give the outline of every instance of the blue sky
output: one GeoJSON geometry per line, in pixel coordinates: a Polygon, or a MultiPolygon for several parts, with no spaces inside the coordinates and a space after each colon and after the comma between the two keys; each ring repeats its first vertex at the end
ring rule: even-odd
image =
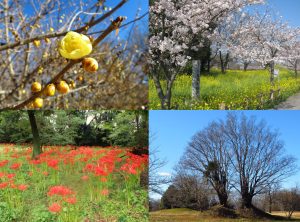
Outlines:
{"type": "MultiPolygon", "coordinates": [[[[204,127],[208,125],[211,121],[226,118],[227,112],[225,111],[150,111],[150,135],[155,134],[155,139],[152,144],[150,141],[150,149],[157,148],[159,151],[159,157],[168,161],[167,165],[161,169],[161,172],[166,173],[172,173],[174,165],[178,162],[184,151],[187,144],[195,133],[204,127]]],[[[278,129],[281,136],[280,139],[284,140],[286,153],[292,155],[298,159],[297,163],[300,167],[300,111],[242,111],[248,116],[256,116],[258,120],[264,119],[272,129],[278,129]]],[[[300,172],[290,178],[282,185],[285,187],[295,186],[298,182],[300,185],[300,172]]]]}
{"type": "MultiPolygon", "coordinates": [[[[139,15],[143,15],[145,13],[149,11],[149,4],[148,0],[128,0],[127,3],[113,14],[113,18],[116,18],[118,16],[125,16],[129,19],[122,23],[124,24],[135,19],[138,10],[140,10],[139,15]]],[[[146,32],[148,31],[148,16],[145,16],[140,22],[139,20],[139,24],[143,31],[146,32]]],[[[29,16],[33,13],[34,13],[33,9],[29,0],[25,0],[25,6],[24,10],[27,15],[28,16],[29,16]]],[[[79,5],[77,3],[76,5],[76,0],[72,2],[73,6],[66,9],[65,12],[70,11],[73,13],[80,11],[79,5]]],[[[108,0],[110,1],[106,1],[106,6],[112,8],[118,4],[122,0],[108,0]]],[[[120,30],[120,37],[122,38],[126,38],[127,34],[131,27],[131,25],[120,30]]],[[[96,31],[104,29],[102,25],[101,27],[96,27],[95,29],[96,31]]],[[[88,8],[92,6],[92,4],[88,4],[84,9],[88,8]]],[[[81,18],[85,15],[79,15],[81,18]]],[[[70,14],[71,16],[70,12],[65,14],[70,14]]]]}
{"type": "Polygon", "coordinates": [[[288,21],[290,25],[296,27],[300,27],[300,11],[299,13],[300,7],[300,0],[267,0],[267,3],[277,12],[282,16],[284,20],[288,21]]]}

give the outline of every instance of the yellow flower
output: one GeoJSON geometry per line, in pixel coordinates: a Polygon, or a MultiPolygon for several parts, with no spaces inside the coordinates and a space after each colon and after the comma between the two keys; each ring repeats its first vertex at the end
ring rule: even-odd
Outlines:
{"type": "Polygon", "coordinates": [[[37,48],[40,47],[40,43],[41,45],[40,40],[34,40],[33,43],[37,48]]]}
{"type": "Polygon", "coordinates": [[[60,42],[59,47],[59,51],[61,55],[65,58],[72,59],[79,59],[85,56],[90,54],[92,50],[92,45],[90,40],[87,36],[71,31],[67,33],[67,34],[60,42]]]}

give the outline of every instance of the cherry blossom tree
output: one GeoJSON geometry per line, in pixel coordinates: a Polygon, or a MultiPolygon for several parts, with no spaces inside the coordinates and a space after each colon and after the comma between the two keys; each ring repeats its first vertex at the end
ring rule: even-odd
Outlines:
{"type": "MultiPolygon", "coordinates": [[[[300,29],[291,28],[287,23],[277,16],[272,16],[272,14],[267,11],[264,13],[256,13],[248,16],[243,25],[235,32],[236,44],[232,45],[231,49],[238,58],[243,58],[251,62],[255,61],[261,64],[270,68],[270,81],[273,86],[274,84],[274,78],[275,64],[283,62],[287,57],[282,55],[286,49],[290,49],[295,39],[299,38],[300,29]]],[[[288,57],[295,59],[296,58],[295,54],[288,57]]]]}
{"type": "Polygon", "coordinates": [[[231,14],[243,8],[248,5],[261,3],[265,0],[205,0],[201,1],[195,0],[182,0],[178,1],[172,0],[157,0],[151,7],[150,28],[151,26],[150,47],[150,53],[152,66],[151,69],[151,75],[157,90],[158,95],[161,101],[162,108],[171,108],[171,94],[172,86],[177,74],[186,64],[191,59],[193,63],[192,98],[199,98],[200,94],[199,90],[200,86],[201,50],[205,41],[211,37],[213,32],[219,23],[225,19],[231,14]],[[164,91],[160,79],[166,80],[166,90],[164,91]]]}

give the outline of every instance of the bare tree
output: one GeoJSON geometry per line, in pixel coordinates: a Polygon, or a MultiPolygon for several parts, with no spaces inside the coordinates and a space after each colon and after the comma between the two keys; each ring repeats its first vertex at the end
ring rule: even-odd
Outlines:
{"type": "Polygon", "coordinates": [[[253,197],[264,192],[266,188],[273,184],[277,184],[291,175],[295,170],[295,158],[289,156],[284,153],[284,147],[283,142],[279,139],[279,135],[277,131],[273,131],[268,127],[264,121],[257,122],[254,117],[248,118],[244,115],[239,116],[233,113],[229,113],[226,122],[222,122],[222,131],[230,149],[227,150],[227,155],[230,159],[233,169],[236,173],[233,182],[234,187],[238,190],[241,195],[242,201],[242,208],[249,208],[253,207],[252,202],[253,197]]]}
{"type": "Polygon", "coordinates": [[[214,192],[211,192],[212,189],[206,181],[200,176],[196,174],[190,174],[185,171],[187,170],[179,170],[173,180],[173,184],[179,192],[179,200],[181,207],[197,210],[207,210],[209,207],[210,201],[215,194],[214,192]]]}
{"type": "Polygon", "coordinates": [[[162,160],[157,156],[158,151],[157,149],[153,147],[153,141],[155,138],[154,134],[150,135],[150,151],[149,174],[149,191],[150,193],[162,195],[163,193],[162,187],[160,186],[168,184],[171,182],[171,177],[169,177],[163,176],[159,174],[160,169],[167,163],[166,160],[162,160]]]}
{"type": "Polygon", "coordinates": [[[300,210],[300,191],[298,187],[294,187],[296,188],[292,188],[289,190],[284,190],[277,192],[275,196],[276,200],[279,204],[280,205],[282,210],[286,212],[287,217],[290,219],[295,211],[298,210],[300,210]]]}
{"type": "Polygon", "coordinates": [[[197,172],[202,174],[209,182],[215,190],[218,196],[221,205],[227,206],[229,190],[230,164],[230,159],[227,154],[227,146],[223,130],[219,124],[213,121],[209,126],[195,134],[191,140],[180,162],[181,165],[186,168],[197,172]]]}

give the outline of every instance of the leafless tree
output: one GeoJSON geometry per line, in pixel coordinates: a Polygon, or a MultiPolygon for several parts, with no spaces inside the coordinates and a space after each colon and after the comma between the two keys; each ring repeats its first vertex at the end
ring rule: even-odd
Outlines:
{"type": "Polygon", "coordinates": [[[282,190],[277,192],[275,196],[276,201],[278,202],[282,210],[286,212],[287,217],[290,219],[295,211],[298,210],[300,210],[300,191],[298,187],[294,187],[289,190],[282,190]]]}
{"type": "Polygon", "coordinates": [[[233,179],[233,186],[238,190],[241,195],[242,201],[242,208],[248,208],[252,207],[252,201],[253,197],[264,192],[265,189],[271,185],[279,183],[291,175],[296,170],[295,163],[295,158],[289,156],[284,153],[284,147],[283,142],[279,139],[279,135],[277,131],[272,131],[263,120],[259,122],[253,117],[249,118],[244,115],[238,115],[234,113],[229,113],[225,122],[221,122],[222,130],[228,145],[227,155],[230,159],[233,169],[236,173],[233,179]]]}
{"type": "Polygon", "coordinates": [[[154,147],[153,146],[153,141],[155,137],[152,133],[150,136],[150,151],[149,174],[149,191],[150,193],[162,195],[163,194],[162,185],[166,185],[170,183],[171,181],[171,177],[169,177],[163,176],[159,174],[161,168],[167,163],[166,160],[162,160],[158,155],[158,150],[154,147]]]}
{"type": "Polygon", "coordinates": [[[229,192],[230,167],[230,159],[227,154],[228,150],[227,144],[225,139],[223,129],[219,123],[212,122],[209,126],[200,131],[193,136],[190,143],[189,143],[183,156],[179,164],[190,170],[195,171],[202,174],[210,183],[215,190],[218,196],[221,205],[227,206],[229,192]]]}

